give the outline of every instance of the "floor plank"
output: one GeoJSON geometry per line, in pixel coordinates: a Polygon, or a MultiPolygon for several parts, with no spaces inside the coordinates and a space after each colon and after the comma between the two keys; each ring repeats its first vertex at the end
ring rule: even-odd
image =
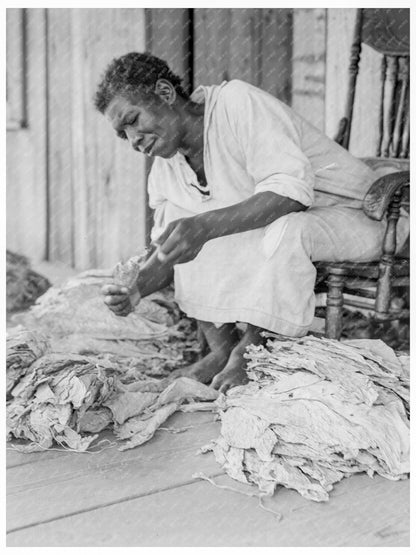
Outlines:
{"type": "MultiPolygon", "coordinates": [[[[380,477],[370,478],[365,475],[358,475],[343,481],[337,485],[329,502],[319,504],[304,499],[296,492],[282,488],[273,497],[265,499],[265,506],[281,513],[283,518],[279,521],[276,516],[259,508],[257,499],[217,488],[205,482],[198,482],[156,493],[29,528],[8,535],[7,546],[259,546],[409,546],[409,481],[392,482],[380,477]]],[[[224,475],[215,479],[220,484],[238,488],[239,484],[224,475]]]]}
{"type": "Polygon", "coordinates": [[[62,459],[60,458],[68,456],[68,451],[61,448],[32,453],[23,453],[15,449],[14,446],[20,443],[16,441],[11,441],[6,446],[6,467],[10,468],[41,462],[39,461],[62,459]]]}
{"type": "MultiPolygon", "coordinates": [[[[71,468],[75,465],[83,465],[82,461],[89,460],[88,453],[74,453],[64,448],[58,447],[48,450],[31,453],[24,453],[14,450],[13,446],[19,442],[13,441],[6,444],[6,466],[9,468],[30,464],[35,464],[34,468],[38,468],[39,463],[51,460],[61,459],[59,470],[66,467],[71,468]]],[[[185,428],[189,426],[189,430],[197,430],[198,427],[217,420],[216,415],[209,412],[185,413],[177,412],[161,427],[170,427],[178,429],[185,428]]],[[[133,453],[133,457],[137,456],[138,449],[127,451],[123,454],[115,448],[106,450],[99,453],[94,453],[94,458],[99,462],[103,460],[107,462],[114,462],[114,459],[123,460],[126,453],[133,453]]],[[[99,451],[101,446],[95,447],[101,440],[107,440],[112,443],[118,440],[110,430],[106,430],[100,434],[99,437],[92,445],[90,449],[99,451]]],[[[165,449],[176,448],[176,440],[173,436],[178,434],[166,433],[162,434],[158,431],[156,435],[164,438],[163,443],[165,449]]],[[[187,445],[194,442],[194,433],[189,434],[185,433],[179,434],[183,438],[187,445]]],[[[50,469],[47,464],[45,465],[47,476],[51,472],[58,471],[56,464],[51,464],[50,469]]],[[[145,445],[153,445],[154,438],[151,443],[140,446],[140,455],[146,454],[149,448],[145,445]]],[[[219,422],[216,427],[219,429],[219,422]]],[[[101,447],[105,447],[104,443],[101,447]]]]}
{"type": "Polygon", "coordinates": [[[209,413],[185,414],[179,413],[174,415],[166,422],[164,427],[177,427],[194,426],[184,432],[175,434],[160,430],[152,440],[140,447],[122,452],[115,447],[93,454],[67,452],[58,459],[41,457],[45,453],[39,453],[39,459],[27,464],[13,466],[7,470],[7,530],[13,530],[83,511],[172,487],[192,481],[192,474],[197,471],[216,475],[222,473],[212,454],[201,456],[196,454],[198,448],[218,436],[220,423],[214,420],[214,415],[209,413]]]}

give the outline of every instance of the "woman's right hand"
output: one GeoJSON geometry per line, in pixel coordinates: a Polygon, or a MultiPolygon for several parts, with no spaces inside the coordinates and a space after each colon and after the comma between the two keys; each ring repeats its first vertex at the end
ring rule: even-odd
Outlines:
{"type": "MultiPolygon", "coordinates": [[[[135,309],[132,300],[132,293],[124,286],[113,284],[107,284],[102,287],[101,292],[104,296],[104,302],[112,312],[118,316],[126,316],[135,309]]],[[[135,304],[140,300],[137,298],[138,292],[133,293],[137,301],[135,304]]]]}

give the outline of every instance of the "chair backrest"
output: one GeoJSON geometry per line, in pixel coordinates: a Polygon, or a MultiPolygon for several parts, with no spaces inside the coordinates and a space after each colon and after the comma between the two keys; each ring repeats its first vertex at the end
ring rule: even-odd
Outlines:
{"type": "Polygon", "coordinates": [[[377,156],[385,158],[398,158],[405,159],[409,157],[410,119],[409,106],[410,102],[409,85],[410,51],[410,10],[406,8],[391,9],[376,8],[372,9],[357,9],[357,13],[351,49],[347,98],[344,116],[341,120],[338,132],[335,140],[345,148],[349,147],[357,78],[359,66],[362,42],[383,54],[382,73],[382,98],[379,122],[380,129],[377,156]]]}

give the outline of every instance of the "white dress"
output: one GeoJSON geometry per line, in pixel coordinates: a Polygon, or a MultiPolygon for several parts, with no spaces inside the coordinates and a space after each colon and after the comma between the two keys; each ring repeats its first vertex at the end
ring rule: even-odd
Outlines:
{"type": "MultiPolygon", "coordinates": [[[[155,158],[148,180],[149,204],[155,211],[152,239],[156,238],[169,222],[238,203],[259,192],[271,191],[298,201],[310,208],[304,212],[287,214],[266,227],[208,241],[194,260],[174,267],[175,297],[180,307],[190,317],[219,324],[230,322],[246,322],[283,335],[300,336],[306,333],[312,322],[315,308],[314,289],[316,271],[312,261],[370,260],[380,255],[381,238],[385,229],[385,222],[371,221],[360,209],[366,192],[376,177],[373,171],[273,96],[245,82],[234,80],[217,86],[199,87],[191,97],[196,102],[205,102],[204,123],[204,167],[208,188],[201,187],[195,174],[180,152],[169,159],[155,158]]],[[[401,217],[398,228],[398,241],[403,244],[408,232],[408,220],[401,217]]]]}

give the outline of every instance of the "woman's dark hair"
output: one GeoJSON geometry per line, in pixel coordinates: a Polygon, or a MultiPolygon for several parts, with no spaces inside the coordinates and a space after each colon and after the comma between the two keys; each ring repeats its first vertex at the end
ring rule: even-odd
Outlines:
{"type": "Polygon", "coordinates": [[[181,78],[172,72],[165,61],[147,52],[142,53],[132,52],[117,58],[114,58],[107,67],[97,89],[94,99],[94,106],[103,114],[113,98],[117,95],[127,95],[133,93],[140,93],[144,96],[152,96],[157,80],[162,78],[168,80],[175,88],[178,94],[185,98],[189,98],[181,86],[181,78]]]}

